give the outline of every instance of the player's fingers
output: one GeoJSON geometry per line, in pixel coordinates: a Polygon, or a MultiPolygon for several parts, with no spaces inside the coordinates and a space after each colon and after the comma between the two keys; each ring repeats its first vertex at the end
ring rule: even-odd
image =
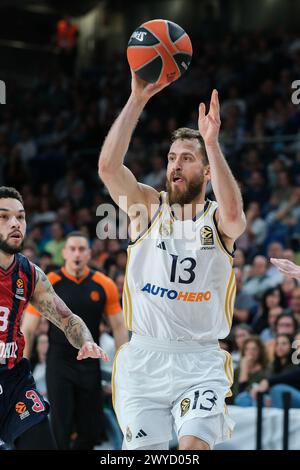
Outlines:
{"type": "Polygon", "coordinates": [[[220,108],[219,101],[218,91],[215,89],[213,90],[214,98],[214,105],[215,105],[218,112],[219,112],[220,108]]]}
{"type": "Polygon", "coordinates": [[[164,84],[158,83],[152,83],[147,85],[147,92],[151,94],[154,94],[159,92],[163,89],[169,85],[169,83],[162,83],[164,84]]]}
{"type": "Polygon", "coordinates": [[[77,360],[81,360],[86,358],[86,357],[83,351],[81,350],[83,349],[80,349],[77,356],[77,360]]]}
{"type": "Polygon", "coordinates": [[[289,267],[289,263],[288,260],[284,260],[280,259],[270,258],[270,262],[276,266],[276,267],[281,268],[287,268],[289,267]]]}
{"type": "Polygon", "coordinates": [[[217,90],[214,89],[211,96],[210,107],[210,112],[214,117],[214,118],[218,120],[219,118],[219,105],[218,94],[217,90]]]}
{"type": "Polygon", "coordinates": [[[204,103],[202,103],[204,102],[200,103],[199,108],[199,118],[201,119],[205,117],[206,108],[204,103]]]}
{"type": "Polygon", "coordinates": [[[209,113],[207,116],[207,117],[211,124],[215,127],[219,127],[220,123],[220,121],[218,121],[218,120],[214,118],[214,116],[209,113]]]}

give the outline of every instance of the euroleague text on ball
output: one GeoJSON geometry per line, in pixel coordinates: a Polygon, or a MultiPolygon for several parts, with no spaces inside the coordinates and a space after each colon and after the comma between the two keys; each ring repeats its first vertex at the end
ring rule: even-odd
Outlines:
{"type": "Polygon", "coordinates": [[[6,85],[4,81],[0,80],[0,104],[6,104],[6,85]]]}

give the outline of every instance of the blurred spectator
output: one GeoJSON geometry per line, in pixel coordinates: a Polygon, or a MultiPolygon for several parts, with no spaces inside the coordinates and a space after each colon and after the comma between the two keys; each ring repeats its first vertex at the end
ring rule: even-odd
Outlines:
{"type": "Polygon", "coordinates": [[[287,302],[287,306],[289,307],[291,306],[292,298],[294,290],[297,285],[297,283],[296,279],[286,276],[284,276],[283,283],[282,281],[281,287],[287,302]]]}
{"type": "MultiPolygon", "coordinates": [[[[268,245],[267,250],[267,259],[270,260],[270,258],[282,258],[283,256],[283,246],[281,243],[277,242],[272,242],[268,245]]],[[[268,264],[267,275],[269,275],[270,276],[272,280],[274,285],[281,284],[283,280],[283,274],[279,272],[279,270],[272,264],[271,264],[269,260],[268,264]]]]}
{"type": "Polygon", "coordinates": [[[105,318],[104,317],[99,326],[100,338],[99,343],[102,349],[105,350],[110,360],[109,362],[101,364],[102,382],[102,388],[104,395],[104,406],[103,410],[107,422],[108,428],[107,433],[112,443],[114,451],[122,449],[123,435],[113,410],[112,399],[112,389],[111,385],[113,365],[113,358],[115,357],[116,349],[114,337],[110,333],[111,331],[105,318]]]}
{"type": "Polygon", "coordinates": [[[255,201],[250,203],[246,212],[247,226],[245,231],[239,238],[236,243],[239,248],[242,248],[247,251],[251,250],[254,256],[257,254],[265,239],[267,232],[267,225],[263,218],[260,215],[260,208],[259,203],[255,201]]]}
{"type": "Polygon", "coordinates": [[[119,294],[120,301],[122,301],[122,297],[123,289],[125,279],[125,275],[122,271],[121,273],[117,273],[117,275],[115,277],[115,282],[117,286],[119,294]]]}
{"type": "Polygon", "coordinates": [[[245,339],[242,349],[240,363],[234,374],[234,383],[232,388],[234,399],[234,403],[238,406],[253,406],[253,401],[250,392],[253,386],[259,383],[263,379],[269,375],[267,354],[263,342],[257,337],[253,336],[245,339]]]}
{"type": "Polygon", "coordinates": [[[267,318],[268,322],[268,327],[263,329],[261,333],[260,332],[260,337],[264,342],[272,340],[275,338],[276,331],[275,327],[277,318],[283,313],[283,308],[279,306],[274,306],[276,307],[272,307],[268,310],[268,314],[267,318]]]}
{"type": "Polygon", "coordinates": [[[60,63],[61,67],[67,75],[71,75],[73,72],[76,58],[77,48],[78,29],[77,25],[72,23],[70,17],[66,16],[57,22],[56,39],[56,45],[59,53],[60,63]]]}
{"type": "Polygon", "coordinates": [[[64,233],[61,224],[57,223],[53,223],[51,226],[51,238],[52,238],[45,246],[45,251],[46,251],[52,255],[53,259],[53,263],[59,266],[61,266],[64,262],[64,260],[62,254],[62,250],[64,247],[65,242],[64,239],[64,233]]]}
{"type": "Polygon", "coordinates": [[[278,334],[275,339],[274,358],[273,362],[271,365],[271,374],[278,374],[294,366],[292,362],[292,355],[294,351],[292,347],[293,338],[286,334],[278,334]]]}
{"type": "Polygon", "coordinates": [[[234,329],[233,336],[234,334],[234,339],[235,347],[232,353],[233,368],[236,369],[238,366],[240,361],[241,355],[241,351],[242,351],[245,340],[250,337],[253,333],[253,332],[252,328],[248,325],[242,323],[237,325],[234,329]]]}
{"type": "Polygon", "coordinates": [[[254,320],[252,325],[255,332],[259,335],[266,327],[270,326],[269,321],[269,310],[276,307],[280,307],[284,308],[286,306],[286,302],[282,291],[280,287],[274,287],[276,288],[271,288],[265,291],[261,300],[261,305],[258,313],[254,320]]]}
{"type": "Polygon", "coordinates": [[[25,128],[24,128],[21,133],[20,140],[18,144],[16,144],[16,150],[18,150],[22,161],[27,169],[29,169],[28,163],[33,159],[34,159],[37,153],[37,147],[35,142],[30,133],[29,129],[25,128]]]}
{"type": "Polygon", "coordinates": [[[266,290],[274,286],[274,282],[271,277],[267,273],[267,260],[264,256],[258,255],[254,258],[252,265],[251,271],[249,272],[249,276],[246,281],[244,285],[244,292],[255,297],[255,299],[260,300],[266,290]]]}
{"type": "Polygon", "coordinates": [[[46,374],[46,360],[48,349],[49,344],[48,335],[44,333],[41,333],[37,336],[36,343],[37,361],[33,370],[33,376],[35,380],[38,389],[42,394],[43,396],[47,397],[46,374]]]}
{"type": "Polygon", "coordinates": [[[300,325],[300,287],[296,287],[292,292],[291,301],[290,308],[291,306],[291,311],[298,324],[298,328],[300,325]]]}
{"type": "Polygon", "coordinates": [[[236,283],[236,298],[233,317],[233,325],[236,325],[240,323],[251,323],[252,316],[255,312],[257,305],[257,303],[252,296],[243,291],[242,276],[242,271],[236,267],[235,271],[236,283]]]}
{"type": "Polygon", "coordinates": [[[157,155],[154,155],[151,159],[152,171],[144,178],[143,182],[148,185],[157,189],[158,190],[163,190],[164,186],[165,186],[166,170],[166,163],[165,159],[161,156],[157,155]]]}

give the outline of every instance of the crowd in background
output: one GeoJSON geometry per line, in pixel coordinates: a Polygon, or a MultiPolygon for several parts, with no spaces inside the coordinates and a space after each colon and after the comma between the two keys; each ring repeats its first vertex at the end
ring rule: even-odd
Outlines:
{"type": "MultiPolygon", "coordinates": [[[[286,258],[300,264],[300,108],[291,101],[293,80],[300,79],[300,36],[291,35],[280,30],[275,33],[260,32],[225,36],[222,41],[206,41],[200,35],[193,38],[194,56],[190,70],[184,77],[151,100],[142,115],[133,137],[125,162],[139,180],[160,190],[164,190],[170,133],[178,127],[197,127],[198,102],[208,100],[212,89],[217,88],[220,96],[222,125],[220,138],[222,147],[232,170],[241,187],[247,220],[247,230],[237,241],[234,263],[237,283],[237,291],[232,333],[222,342],[222,346],[233,353],[235,377],[231,402],[245,407],[253,404],[252,388],[268,377],[271,384],[274,377],[298,367],[291,359],[295,349],[292,341],[300,338],[300,286],[298,281],[284,277],[269,261],[269,257],[286,258]]],[[[78,228],[89,238],[92,251],[91,267],[103,271],[116,281],[121,297],[126,263],[127,239],[102,240],[96,237],[96,227],[100,220],[96,215],[97,206],[112,201],[98,176],[97,165],[99,150],[107,132],[130,93],[130,72],[124,56],[116,56],[104,61],[101,57],[95,66],[73,77],[67,76],[57,70],[45,70],[25,88],[15,82],[15,100],[0,114],[0,184],[16,187],[23,195],[27,215],[28,231],[23,253],[47,272],[62,265],[61,251],[66,234],[78,228]]],[[[43,364],[47,348],[47,324],[42,322],[37,343],[39,362],[43,364]]],[[[300,379],[293,385],[300,395],[300,379]]],[[[206,196],[214,198],[209,186],[206,196]]]]}

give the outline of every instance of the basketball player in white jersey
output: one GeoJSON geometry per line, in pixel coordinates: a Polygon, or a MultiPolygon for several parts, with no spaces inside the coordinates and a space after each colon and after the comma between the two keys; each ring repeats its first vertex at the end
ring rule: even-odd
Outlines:
{"type": "Polygon", "coordinates": [[[230,331],[235,297],[235,279],[232,267],[234,240],[243,233],[246,224],[240,190],[221,151],[218,141],[220,125],[218,93],[213,90],[208,115],[202,102],[199,108],[199,132],[189,129],[179,129],[174,134],[168,154],[167,191],[160,194],[153,188],[140,183],[123,163],[135,126],[148,100],[165,86],[154,84],[147,84],[132,74],[132,91],[128,101],[110,130],[102,148],[99,161],[99,174],[114,201],[129,214],[131,225],[131,243],[128,249],[128,258],[123,298],[126,326],[133,332],[130,342],[123,346],[116,355],[113,372],[113,403],[124,437],[123,449],[168,450],[174,424],[179,443],[179,450],[206,450],[230,436],[233,426],[226,409],[225,397],[230,395],[232,380],[231,356],[219,347],[218,339],[226,337],[230,331]],[[205,188],[210,179],[217,202],[205,201],[205,188]],[[195,241],[187,240],[181,233],[194,234],[195,241]],[[188,205],[190,209],[188,217],[183,211],[188,205]]]}

